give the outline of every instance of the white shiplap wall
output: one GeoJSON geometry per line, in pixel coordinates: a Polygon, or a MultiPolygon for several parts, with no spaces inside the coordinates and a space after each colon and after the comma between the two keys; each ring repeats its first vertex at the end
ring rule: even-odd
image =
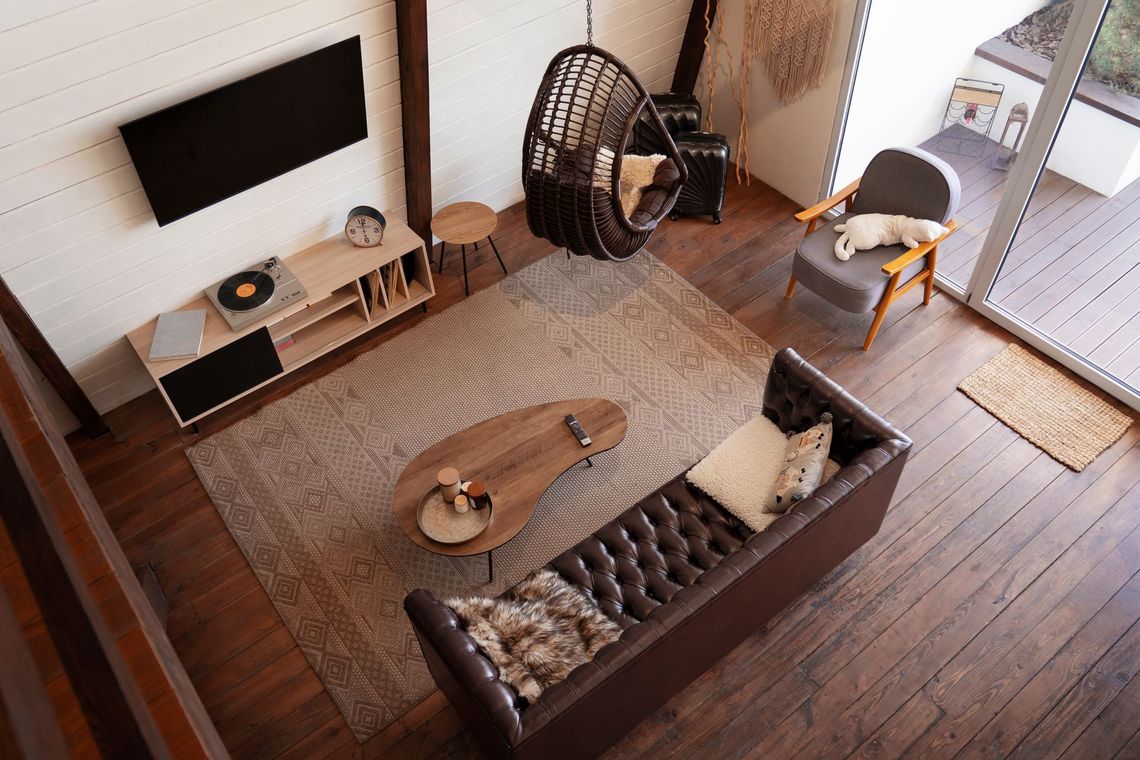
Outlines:
{"type": "MultiPolygon", "coordinates": [[[[106,412],[152,387],[122,335],[164,310],[177,306],[217,279],[272,254],[287,255],[337,232],[348,208],[363,201],[405,215],[394,3],[375,0],[0,0],[0,272],[96,405],[106,412]],[[120,124],[357,33],[362,36],[370,138],[161,229],[156,224],[116,127],[120,124]]],[[[528,107],[549,58],[559,49],[585,40],[584,0],[429,0],[433,191],[436,208],[458,199],[480,200],[499,210],[521,199],[521,145],[528,107]]],[[[690,0],[595,0],[595,41],[626,59],[652,92],[669,87],[690,0]]]]}

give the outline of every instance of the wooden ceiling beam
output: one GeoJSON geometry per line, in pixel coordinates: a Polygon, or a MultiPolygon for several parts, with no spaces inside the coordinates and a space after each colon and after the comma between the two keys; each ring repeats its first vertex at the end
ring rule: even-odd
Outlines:
{"type": "Polygon", "coordinates": [[[396,4],[396,19],[400,81],[405,187],[408,226],[424,240],[429,253],[432,246],[430,224],[432,212],[431,161],[429,102],[427,10],[427,0],[399,0],[396,4]]]}
{"type": "Polygon", "coordinates": [[[692,94],[694,90],[705,50],[706,18],[706,9],[710,23],[715,17],[718,4],[717,0],[693,0],[685,32],[675,70],[674,78],[670,89],[674,92],[692,94]]]}

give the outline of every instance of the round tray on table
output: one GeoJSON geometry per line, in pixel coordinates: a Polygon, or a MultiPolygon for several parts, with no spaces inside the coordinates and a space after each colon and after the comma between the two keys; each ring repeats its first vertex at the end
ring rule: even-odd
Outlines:
{"type": "Polygon", "coordinates": [[[456,512],[453,505],[444,500],[439,486],[435,485],[422,497],[416,511],[417,525],[424,534],[434,541],[444,544],[458,544],[468,541],[482,533],[491,522],[492,507],[480,510],[471,509],[462,514],[456,512]]]}

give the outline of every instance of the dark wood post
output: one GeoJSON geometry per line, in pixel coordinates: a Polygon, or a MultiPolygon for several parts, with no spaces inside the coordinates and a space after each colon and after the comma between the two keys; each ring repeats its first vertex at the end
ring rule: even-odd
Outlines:
{"type": "Polygon", "coordinates": [[[138,722],[136,712],[141,707],[124,693],[120,680],[125,674],[110,659],[119,657],[113,638],[102,622],[91,615],[91,600],[81,598],[89,593],[87,587],[74,578],[78,573],[58,531],[44,516],[48,509],[27,486],[32,466],[9,436],[13,431],[3,429],[0,433],[0,497],[4,502],[3,521],[37,602],[51,638],[89,724],[93,737],[106,757],[143,758],[153,757],[138,722]]]}
{"type": "Polygon", "coordinates": [[[43,374],[79,422],[86,434],[92,438],[107,432],[107,426],[78,384],[51,347],[6,283],[0,277],[0,316],[20,345],[43,374]]]}
{"type": "MultiPolygon", "coordinates": [[[[9,329],[0,322],[0,518],[49,637],[75,695],[91,735],[105,758],[228,758],[228,754],[177,655],[133,575],[126,558],[60,432],[50,423],[45,403],[9,329]]],[[[7,666],[8,649],[0,646],[0,670],[7,666]]]]}
{"type": "Polygon", "coordinates": [[[429,252],[433,244],[430,226],[432,211],[429,104],[427,14],[426,0],[399,0],[395,3],[400,79],[405,186],[408,226],[423,238],[429,252]]]}
{"type": "Polygon", "coordinates": [[[67,744],[59,725],[59,719],[51,703],[26,640],[19,620],[11,607],[5,591],[0,587],[0,652],[4,652],[4,665],[0,670],[0,749],[0,757],[24,758],[31,760],[42,758],[64,758],[68,756],[67,744]],[[12,746],[6,746],[6,737],[12,746]]]}
{"type": "Polygon", "coordinates": [[[681,93],[691,94],[695,88],[704,51],[704,40],[706,31],[705,14],[707,9],[710,21],[716,18],[717,0],[693,0],[670,91],[681,93]]]}

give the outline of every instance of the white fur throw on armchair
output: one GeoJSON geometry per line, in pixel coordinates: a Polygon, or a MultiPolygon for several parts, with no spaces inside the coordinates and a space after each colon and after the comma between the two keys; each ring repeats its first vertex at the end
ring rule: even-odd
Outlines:
{"type": "Polygon", "coordinates": [[[833,228],[837,232],[842,233],[835,245],[834,250],[838,259],[846,261],[858,250],[868,250],[881,245],[886,246],[902,243],[911,249],[918,247],[920,243],[933,241],[947,232],[947,228],[937,222],[900,215],[891,215],[872,213],[852,216],[833,228]]]}

